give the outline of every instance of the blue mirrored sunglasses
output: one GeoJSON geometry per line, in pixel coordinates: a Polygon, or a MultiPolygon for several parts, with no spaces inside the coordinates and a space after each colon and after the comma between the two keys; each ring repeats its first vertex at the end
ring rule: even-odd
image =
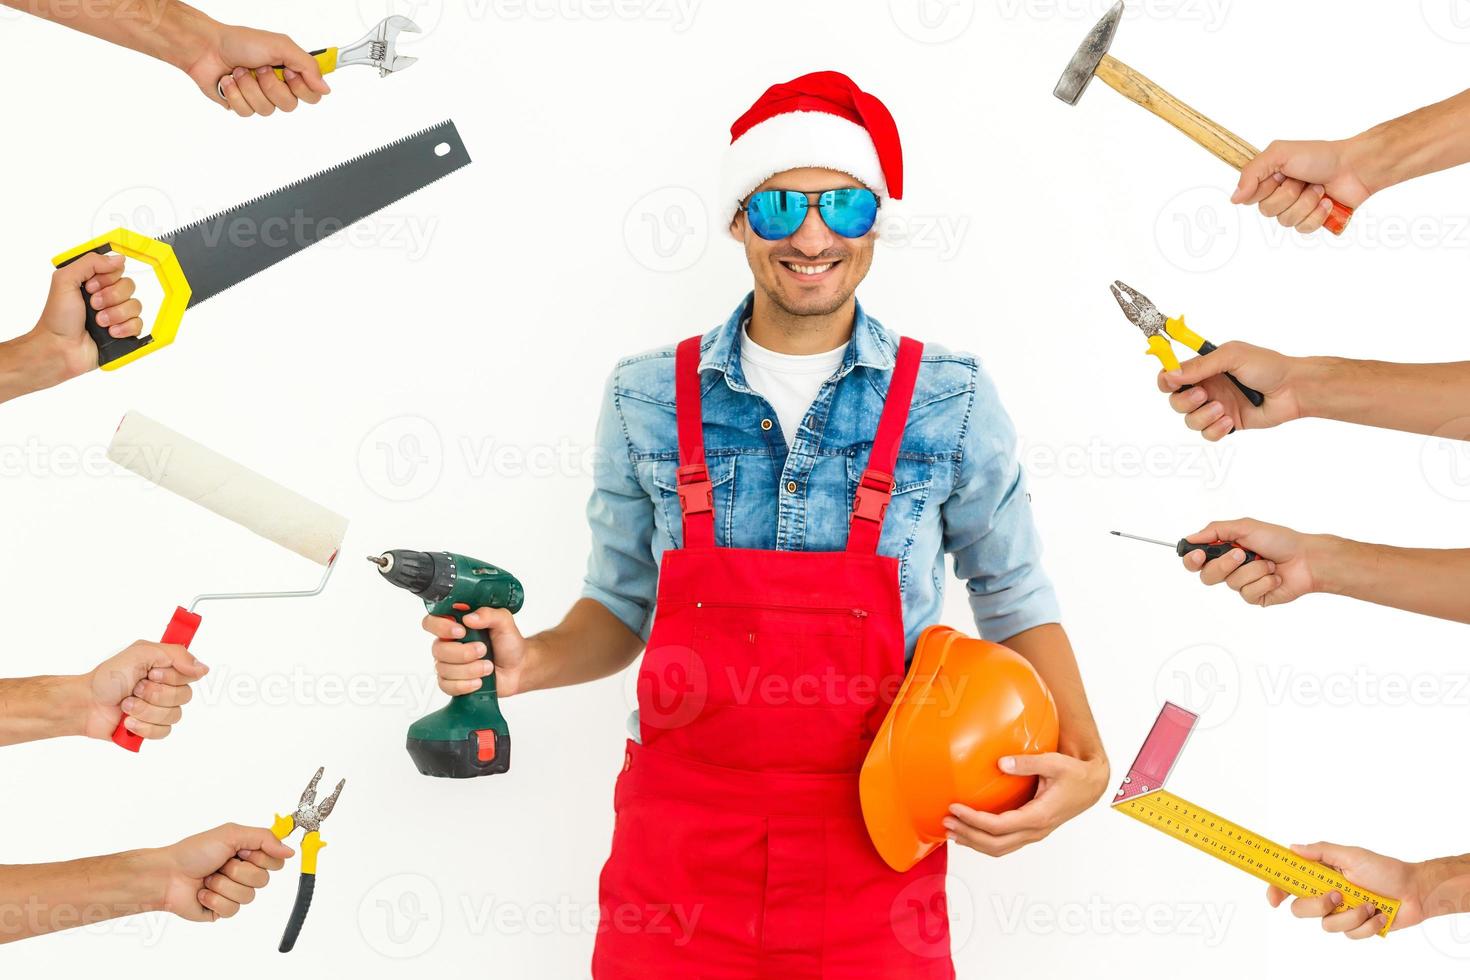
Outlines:
{"type": "Polygon", "coordinates": [[[831,231],[844,238],[860,238],[869,232],[875,224],[880,203],[875,193],[867,188],[844,188],[818,192],[805,192],[775,189],[756,192],[739,208],[746,213],[752,229],[761,238],[770,241],[780,240],[791,236],[801,227],[811,206],[815,204],[823,220],[831,231]]]}

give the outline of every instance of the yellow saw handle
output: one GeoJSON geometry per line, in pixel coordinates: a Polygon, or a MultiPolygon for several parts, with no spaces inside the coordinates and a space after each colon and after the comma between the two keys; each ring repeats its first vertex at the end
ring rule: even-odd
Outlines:
{"type": "Polygon", "coordinates": [[[119,338],[112,337],[107,329],[96,323],[96,312],[90,305],[90,294],[82,290],[87,330],[98,348],[99,366],[104,370],[114,370],[173,343],[193,291],[171,245],[124,228],[118,228],[52,258],[53,267],[60,268],[76,261],[89,252],[104,254],[115,252],[148,264],[154,271],[163,289],[163,300],[153,322],[152,332],[147,336],[119,338]]]}

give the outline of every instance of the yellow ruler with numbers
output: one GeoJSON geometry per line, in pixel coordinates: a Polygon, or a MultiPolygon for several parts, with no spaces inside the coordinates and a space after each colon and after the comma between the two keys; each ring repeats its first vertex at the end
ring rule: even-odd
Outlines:
{"type": "Polygon", "coordinates": [[[1167,701],[1112,804],[1114,808],[1149,826],[1297,897],[1317,897],[1335,890],[1344,897],[1337,912],[1369,903],[1383,913],[1387,920],[1379,935],[1387,935],[1400,906],[1399,900],[1381,896],[1348,882],[1341,873],[1322,863],[1306,859],[1291,850],[1162,788],[1198,716],[1167,701]]]}

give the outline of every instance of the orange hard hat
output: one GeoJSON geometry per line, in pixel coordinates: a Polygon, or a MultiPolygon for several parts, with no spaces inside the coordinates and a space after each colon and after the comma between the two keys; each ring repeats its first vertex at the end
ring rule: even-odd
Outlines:
{"type": "Polygon", "coordinates": [[[926,629],[919,637],[910,669],[869,750],[860,774],[861,805],[867,829],[882,859],[898,872],[909,870],[947,839],[942,822],[954,802],[994,814],[1013,809],[1033,798],[1037,777],[1004,774],[997,765],[1002,756],[1054,752],[1058,742],[1058,715],[1053,697],[1031,663],[1006,647],[970,637],[943,625],[926,629]]]}

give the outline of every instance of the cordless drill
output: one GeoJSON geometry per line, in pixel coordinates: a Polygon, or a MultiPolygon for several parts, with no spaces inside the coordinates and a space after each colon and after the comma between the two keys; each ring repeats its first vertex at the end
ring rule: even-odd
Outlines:
{"type": "MultiPolygon", "coordinates": [[[[503,773],[509,769],[511,741],[507,723],[499,708],[495,673],[489,674],[478,691],[453,697],[448,705],[414,722],[407,731],[407,751],[422,774],[436,777],[465,778],[503,773]]],[[[450,617],[462,624],[465,615],[481,607],[504,608],[514,614],[522,608],[524,597],[522,584],[507,571],[468,557],[451,553],[392,550],[370,559],[387,581],[422,598],[430,615],[450,617]]],[[[488,630],[467,628],[461,643],[485,642],[487,659],[491,658],[488,630]]]]}

